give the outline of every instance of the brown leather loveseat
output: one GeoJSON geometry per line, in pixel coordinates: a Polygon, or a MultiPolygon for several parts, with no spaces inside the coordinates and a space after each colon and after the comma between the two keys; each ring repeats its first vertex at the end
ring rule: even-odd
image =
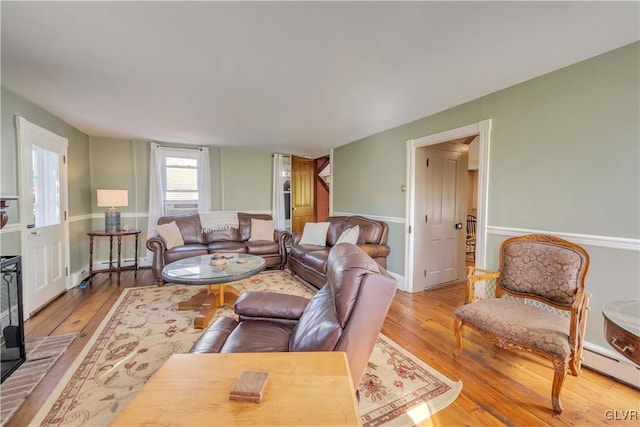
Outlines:
{"type": "Polygon", "coordinates": [[[286,231],[274,230],[273,240],[250,240],[251,234],[251,219],[272,220],[272,216],[265,214],[238,213],[238,228],[225,229],[212,231],[207,233],[203,232],[199,214],[193,214],[161,217],[158,221],[158,225],[168,224],[175,221],[185,244],[168,249],[164,239],[159,236],[149,238],[146,243],[147,248],[153,252],[152,270],[154,275],[155,283],[159,286],[163,286],[162,270],[166,264],[181,259],[218,252],[245,253],[262,256],[265,260],[267,268],[276,267],[283,269],[287,261],[287,252],[285,244],[292,236],[286,231]]]}
{"type": "Polygon", "coordinates": [[[299,244],[302,234],[293,234],[293,244],[290,250],[289,261],[290,270],[315,286],[319,288],[324,285],[326,279],[327,263],[329,252],[344,231],[357,225],[359,229],[359,235],[357,241],[358,246],[382,267],[386,269],[388,256],[391,250],[388,244],[388,224],[384,222],[375,220],[360,216],[334,216],[327,219],[330,224],[327,233],[325,246],[311,245],[303,245],[299,244]]]}
{"type": "Polygon", "coordinates": [[[210,325],[190,349],[190,353],[227,353],[313,351],[342,351],[346,353],[354,386],[357,389],[396,290],[396,280],[358,247],[349,243],[340,243],[331,250],[328,261],[327,283],[310,300],[297,296],[267,292],[242,292],[235,305],[235,311],[239,316],[239,321],[229,317],[222,317],[210,325]]]}

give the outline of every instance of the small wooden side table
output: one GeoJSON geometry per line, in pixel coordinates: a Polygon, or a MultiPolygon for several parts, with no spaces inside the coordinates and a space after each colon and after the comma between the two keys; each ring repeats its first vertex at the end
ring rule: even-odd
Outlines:
{"type": "Polygon", "coordinates": [[[621,354],[628,358],[636,364],[640,366],[640,300],[630,300],[628,301],[617,301],[606,304],[603,308],[603,314],[605,321],[605,335],[608,343],[621,354]]]}
{"type": "Polygon", "coordinates": [[[92,275],[102,272],[109,272],[109,278],[115,272],[117,275],[117,285],[120,286],[120,273],[124,270],[135,270],[134,276],[137,280],[138,260],[138,237],[141,232],[140,230],[132,229],[133,230],[121,231],[116,231],[94,230],[86,234],[89,236],[89,249],[90,253],[89,266],[89,285],[92,285],[92,275]],[[108,268],[97,270],[93,270],[93,251],[94,237],[109,237],[110,241],[109,258],[109,264],[108,268]],[[135,236],[135,251],[134,266],[121,266],[121,241],[123,236],[129,236],[131,235],[135,236]],[[117,263],[115,267],[113,264],[113,240],[115,236],[117,239],[117,263]]]}

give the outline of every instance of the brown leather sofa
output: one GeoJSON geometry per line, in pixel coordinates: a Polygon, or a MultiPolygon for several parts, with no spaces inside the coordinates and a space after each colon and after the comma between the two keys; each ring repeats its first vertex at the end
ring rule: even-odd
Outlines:
{"type": "Polygon", "coordinates": [[[227,353],[313,351],[342,351],[346,353],[354,386],[357,389],[365,369],[396,290],[396,280],[358,247],[349,243],[340,243],[331,250],[328,261],[327,283],[309,300],[297,296],[266,292],[242,292],[235,305],[235,311],[240,318],[222,317],[210,325],[190,349],[190,353],[227,353]]]}
{"type": "Polygon", "coordinates": [[[343,231],[358,224],[360,230],[357,245],[382,267],[386,269],[387,259],[391,249],[388,245],[388,224],[384,222],[375,220],[360,216],[334,216],[327,219],[330,224],[327,234],[326,246],[306,245],[299,244],[302,235],[297,233],[293,235],[293,244],[290,250],[289,261],[290,270],[315,286],[319,288],[324,285],[326,280],[327,262],[329,253],[343,231]]]}
{"type": "Polygon", "coordinates": [[[272,241],[263,240],[249,241],[251,234],[251,219],[272,220],[272,216],[265,214],[258,214],[238,213],[239,228],[212,231],[207,233],[203,233],[199,215],[193,214],[161,217],[158,221],[158,225],[166,224],[175,221],[183,238],[184,245],[168,249],[164,240],[159,236],[149,238],[146,243],[147,248],[153,252],[152,270],[154,275],[155,283],[159,286],[163,286],[162,270],[166,264],[184,258],[218,252],[245,253],[262,256],[265,260],[267,268],[272,267],[284,268],[287,261],[287,252],[285,244],[291,238],[291,234],[286,231],[276,230],[272,241]]]}

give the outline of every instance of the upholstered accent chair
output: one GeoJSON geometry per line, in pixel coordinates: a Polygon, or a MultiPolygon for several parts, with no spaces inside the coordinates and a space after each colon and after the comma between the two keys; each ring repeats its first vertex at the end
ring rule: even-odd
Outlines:
{"type": "Polygon", "coordinates": [[[537,234],[506,239],[500,247],[500,269],[496,273],[469,267],[467,278],[468,291],[465,305],[456,308],[454,327],[457,343],[454,357],[459,357],[463,346],[461,329],[463,325],[468,325],[503,348],[527,351],[552,361],[554,369],[554,374],[551,394],[553,410],[556,414],[561,414],[563,409],[560,396],[562,386],[568,371],[577,377],[581,370],[583,341],[590,295],[585,292],[584,283],[589,264],[589,257],[586,251],[577,245],[553,236],[537,234]],[[479,298],[475,288],[478,283],[491,284],[495,282],[495,298],[479,298]]]}

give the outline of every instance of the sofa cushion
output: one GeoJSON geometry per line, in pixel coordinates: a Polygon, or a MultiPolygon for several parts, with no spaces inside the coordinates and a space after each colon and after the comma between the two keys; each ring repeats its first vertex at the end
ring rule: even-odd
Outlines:
{"type": "Polygon", "coordinates": [[[179,215],[162,217],[158,219],[158,225],[166,224],[175,221],[179,229],[185,244],[204,244],[204,236],[199,216],[198,214],[190,214],[188,215],[179,215]]]}
{"type": "Polygon", "coordinates": [[[274,241],[261,240],[257,241],[248,241],[245,243],[247,251],[247,253],[255,255],[260,255],[279,254],[279,244],[274,241]]]}
{"type": "Polygon", "coordinates": [[[244,242],[250,239],[251,233],[251,219],[272,220],[272,216],[267,214],[256,214],[242,213],[238,213],[239,228],[238,233],[238,240],[244,242]]]}
{"type": "Polygon", "coordinates": [[[175,248],[173,247],[184,245],[184,241],[181,234],[179,229],[175,221],[173,221],[165,224],[156,225],[155,229],[163,240],[165,241],[166,247],[168,249],[175,248]]]}
{"type": "Polygon", "coordinates": [[[165,263],[169,263],[171,262],[189,257],[196,256],[207,255],[208,251],[206,246],[199,244],[187,244],[185,245],[176,247],[168,250],[164,252],[165,263]]]}
{"type": "Polygon", "coordinates": [[[257,241],[274,241],[275,220],[263,220],[252,218],[251,221],[251,229],[250,236],[248,241],[252,242],[257,241]]]}
{"type": "Polygon", "coordinates": [[[207,245],[208,253],[219,252],[245,253],[246,253],[246,246],[244,243],[235,241],[221,241],[217,242],[212,242],[207,245]]]}
{"type": "Polygon", "coordinates": [[[320,222],[316,223],[305,223],[302,236],[299,242],[300,245],[309,245],[326,246],[327,238],[327,232],[329,228],[330,224],[329,222],[320,222]]]}
{"type": "Polygon", "coordinates": [[[231,242],[238,241],[238,228],[232,228],[228,229],[214,230],[204,234],[205,243],[218,242],[231,242]]]}
{"type": "Polygon", "coordinates": [[[561,315],[526,304],[520,301],[503,298],[501,299],[487,299],[458,307],[455,312],[455,316],[484,330],[514,343],[519,344],[531,349],[538,350],[563,358],[567,358],[571,351],[567,332],[569,328],[569,320],[561,315]]]}
{"type": "Polygon", "coordinates": [[[294,326],[290,324],[261,320],[257,321],[253,320],[246,320],[239,323],[238,325],[229,336],[221,349],[221,353],[237,353],[268,352],[285,352],[289,350],[289,337],[294,326]]]}
{"type": "Polygon", "coordinates": [[[357,244],[359,238],[360,230],[358,225],[351,227],[344,230],[339,237],[336,242],[336,244],[342,243],[346,243],[357,244]]]}

